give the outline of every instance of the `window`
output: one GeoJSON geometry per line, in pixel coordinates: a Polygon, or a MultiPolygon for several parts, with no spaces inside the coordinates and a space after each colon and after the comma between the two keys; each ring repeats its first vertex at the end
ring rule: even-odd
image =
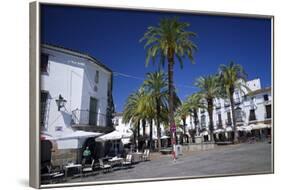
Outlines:
{"type": "Polygon", "coordinates": [[[268,101],[269,100],[268,95],[269,94],[266,94],[262,97],[264,97],[264,101],[268,101]]]}
{"type": "Polygon", "coordinates": [[[222,119],[221,114],[218,114],[218,120],[219,124],[222,124],[222,119]]]}
{"type": "Polygon", "coordinates": [[[99,72],[100,71],[96,70],[95,77],[95,83],[99,83],[99,72]]]}
{"type": "Polygon", "coordinates": [[[270,119],[271,117],[271,105],[266,105],[266,119],[270,119]]]}
{"type": "Polygon", "coordinates": [[[249,121],[253,121],[256,120],[255,110],[253,109],[251,109],[250,112],[249,121]]]}
{"type": "Polygon", "coordinates": [[[48,67],[49,55],[44,53],[41,53],[41,58],[40,62],[41,60],[40,67],[40,71],[43,72],[48,72],[48,67]]]}
{"type": "Polygon", "coordinates": [[[41,111],[40,118],[40,125],[42,126],[46,125],[45,124],[46,117],[45,119],[46,114],[47,104],[48,96],[48,92],[44,91],[41,91],[40,100],[40,104],[41,108],[40,106],[41,111]]]}
{"type": "Polygon", "coordinates": [[[201,125],[203,128],[206,127],[206,117],[207,116],[203,115],[201,117],[201,125]]]}
{"type": "Polygon", "coordinates": [[[61,126],[56,126],[55,129],[55,131],[63,131],[63,127],[61,126]]]}
{"type": "Polygon", "coordinates": [[[231,114],[228,110],[227,114],[227,118],[226,123],[227,125],[231,125],[232,121],[231,123],[231,114]]]}
{"type": "Polygon", "coordinates": [[[236,122],[242,122],[243,121],[242,116],[242,112],[240,107],[236,108],[235,110],[236,122]]]}

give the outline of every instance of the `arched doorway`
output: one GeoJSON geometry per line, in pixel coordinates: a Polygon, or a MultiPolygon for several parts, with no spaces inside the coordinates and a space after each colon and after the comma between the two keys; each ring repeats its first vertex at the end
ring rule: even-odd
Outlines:
{"type": "Polygon", "coordinates": [[[91,158],[96,160],[97,158],[98,160],[98,148],[95,141],[95,138],[92,137],[87,139],[86,140],[82,147],[81,153],[78,159],[79,164],[82,161],[83,157],[83,153],[87,146],[88,148],[89,146],[89,149],[91,153],[91,158]]]}

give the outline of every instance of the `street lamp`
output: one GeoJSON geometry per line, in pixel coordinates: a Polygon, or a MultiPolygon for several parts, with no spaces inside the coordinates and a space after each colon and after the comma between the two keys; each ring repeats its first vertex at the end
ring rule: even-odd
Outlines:
{"type": "Polygon", "coordinates": [[[66,102],[67,102],[61,95],[60,93],[58,100],[57,98],[56,102],[58,107],[58,111],[60,111],[61,108],[64,107],[66,102]]]}

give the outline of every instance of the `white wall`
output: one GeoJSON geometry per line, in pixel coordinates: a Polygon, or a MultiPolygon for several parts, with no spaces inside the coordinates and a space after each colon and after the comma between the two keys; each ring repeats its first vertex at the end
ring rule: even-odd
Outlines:
{"type": "Polygon", "coordinates": [[[84,68],[84,64],[82,59],[72,56],[57,52],[47,49],[42,49],[42,52],[49,54],[48,74],[41,74],[41,89],[48,91],[49,95],[48,104],[46,111],[46,122],[45,127],[46,131],[55,136],[61,136],[65,132],[71,132],[72,130],[70,125],[71,123],[71,111],[77,108],[81,110],[81,101],[83,80],[84,68]],[[65,108],[61,108],[61,111],[58,111],[58,107],[56,101],[58,98],[60,94],[66,101],[65,108]],[[61,126],[63,131],[61,132],[56,132],[56,128],[61,126]]]}
{"type": "MultiPolygon", "coordinates": [[[[94,63],[86,59],[71,55],[66,53],[62,53],[49,48],[42,48],[42,52],[48,54],[49,56],[48,72],[41,74],[41,89],[49,92],[49,96],[46,111],[46,115],[45,130],[54,137],[60,137],[65,134],[73,131],[71,127],[72,111],[77,109],[82,110],[80,115],[76,116],[84,123],[88,123],[89,119],[90,97],[96,98],[98,101],[97,111],[98,115],[97,122],[97,126],[106,126],[106,116],[108,84],[110,77],[110,72],[106,70],[94,63]],[[59,96],[60,95],[67,101],[64,108],[59,111],[56,102],[59,96]],[[97,84],[95,81],[96,70],[99,70],[99,80],[97,84]],[[61,131],[57,131],[58,127],[60,127],[61,131]],[[97,91],[94,90],[96,85],[97,91]]],[[[61,143],[61,146],[66,148],[70,146],[66,143],[61,143]]]]}

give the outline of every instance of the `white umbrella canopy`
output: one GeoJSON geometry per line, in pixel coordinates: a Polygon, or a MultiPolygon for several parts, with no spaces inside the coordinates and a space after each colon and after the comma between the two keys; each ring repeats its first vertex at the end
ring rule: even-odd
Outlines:
{"type": "Polygon", "coordinates": [[[96,139],[97,142],[100,142],[112,140],[119,140],[123,138],[130,138],[133,134],[129,132],[125,132],[125,133],[120,131],[114,130],[116,131],[113,131],[107,134],[101,136],[97,138],[96,139]]]}
{"type": "Polygon", "coordinates": [[[205,131],[199,134],[202,136],[204,136],[209,134],[208,131],[205,131]]]}
{"type": "Polygon", "coordinates": [[[240,131],[251,131],[252,129],[252,127],[250,126],[241,126],[237,127],[237,130],[240,131]]]}
{"type": "Polygon", "coordinates": [[[160,138],[162,139],[167,139],[171,137],[165,135],[160,138]]]}
{"type": "Polygon", "coordinates": [[[67,133],[62,135],[63,136],[58,137],[58,139],[64,139],[79,138],[94,137],[102,135],[102,133],[94,132],[89,132],[78,130],[76,131],[67,133]]]}
{"type": "Polygon", "coordinates": [[[249,125],[252,127],[252,131],[253,130],[259,129],[268,128],[268,125],[261,123],[257,124],[255,124],[249,125]]]}
{"type": "Polygon", "coordinates": [[[214,130],[214,133],[219,133],[226,132],[222,129],[218,129],[214,130]]]}
{"type": "Polygon", "coordinates": [[[232,127],[226,127],[225,130],[226,132],[230,132],[233,131],[232,127]]]}

